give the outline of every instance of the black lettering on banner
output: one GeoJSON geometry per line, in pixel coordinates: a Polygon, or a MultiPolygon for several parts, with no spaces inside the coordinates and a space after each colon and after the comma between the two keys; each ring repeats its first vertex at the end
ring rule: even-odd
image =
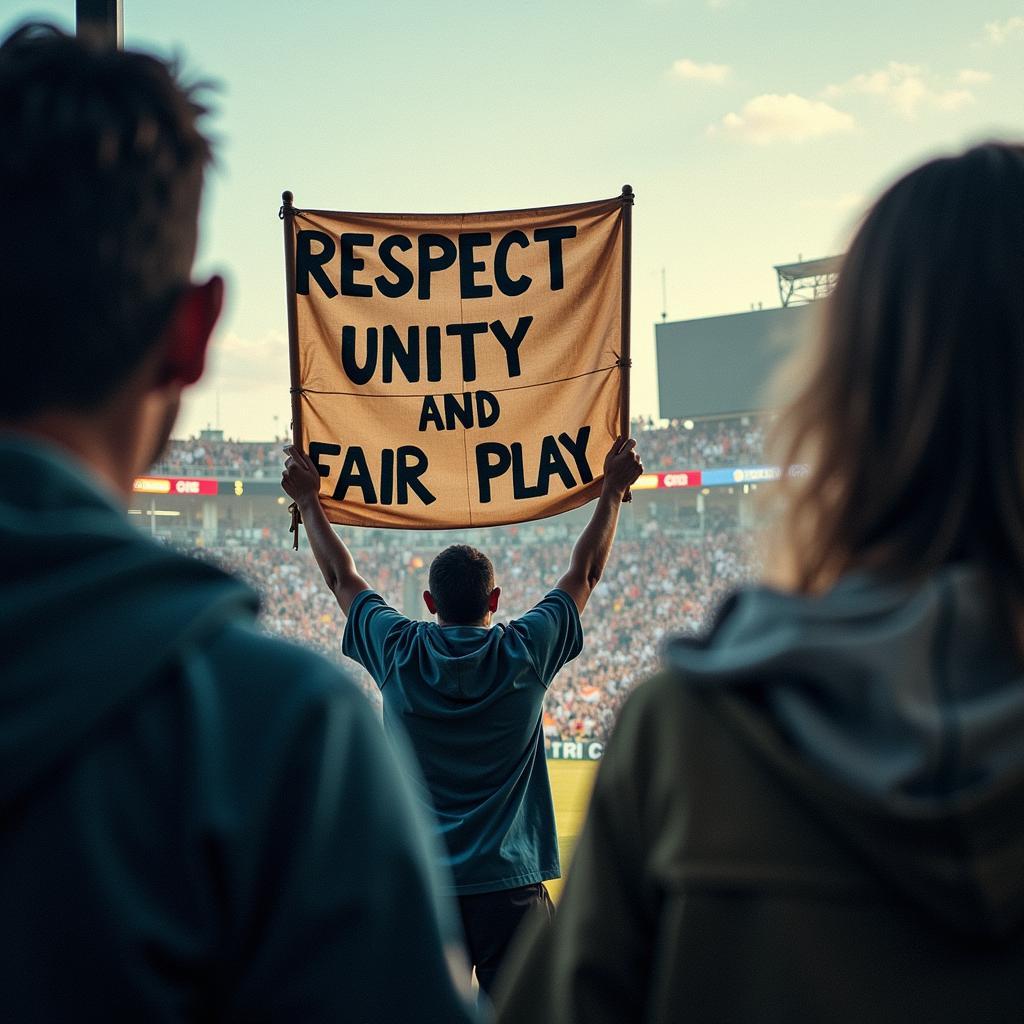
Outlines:
{"type": "Polygon", "coordinates": [[[441,330],[439,326],[427,326],[426,331],[426,346],[427,382],[437,382],[441,380],[442,373],[441,358],[441,330]]]}
{"type": "Polygon", "coordinates": [[[509,377],[512,378],[521,375],[521,369],[518,351],[533,321],[533,316],[524,316],[519,318],[513,332],[510,336],[501,320],[496,320],[490,323],[490,328],[496,339],[502,346],[505,352],[509,377]]]}
{"type": "Polygon", "coordinates": [[[352,325],[344,325],[342,329],[341,358],[343,370],[353,383],[359,385],[365,385],[372,377],[375,371],[377,362],[378,336],[377,328],[369,326],[366,330],[366,354],[364,364],[360,367],[357,362],[355,353],[356,339],[356,328],[352,325]]]}
{"type": "Polygon", "coordinates": [[[591,429],[590,425],[584,425],[579,430],[574,441],[566,432],[560,433],[558,439],[572,457],[576,465],[577,473],[582,484],[590,483],[594,478],[587,459],[587,450],[591,429]]]}
{"type": "Polygon", "coordinates": [[[484,442],[477,445],[475,452],[479,494],[479,500],[481,504],[488,504],[492,501],[491,481],[507,472],[511,465],[511,455],[508,448],[504,445],[496,442],[484,442]]]}
{"type": "Polygon", "coordinates": [[[408,346],[404,346],[398,329],[391,325],[385,325],[383,331],[381,361],[383,383],[392,383],[394,364],[397,361],[406,380],[411,383],[417,383],[420,378],[419,336],[421,330],[414,324],[408,328],[408,346]]]}
{"type": "Polygon", "coordinates": [[[515,244],[523,248],[529,247],[529,240],[524,232],[517,230],[513,230],[504,235],[498,243],[496,247],[494,259],[494,271],[495,281],[500,291],[507,296],[517,296],[522,294],[531,286],[532,278],[525,274],[515,279],[509,277],[507,264],[508,252],[511,245],[515,244]]]}
{"type": "Polygon", "coordinates": [[[422,407],[418,430],[423,433],[429,424],[434,424],[437,430],[441,431],[445,429],[441,413],[433,396],[427,395],[424,399],[422,407]]]}
{"type": "Polygon", "coordinates": [[[326,297],[331,299],[339,293],[324,269],[324,264],[328,263],[335,257],[336,245],[332,236],[324,232],[316,230],[300,230],[297,237],[296,248],[296,294],[309,295],[309,280],[311,275],[326,297]],[[312,242],[318,242],[322,248],[316,254],[312,250],[312,242]]]}
{"type": "Polygon", "coordinates": [[[330,472],[329,467],[322,464],[320,461],[321,455],[327,455],[336,456],[341,454],[341,447],[339,444],[310,441],[308,448],[308,455],[322,477],[327,477],[330,472]]]}
{"type": "Polygon", "coordinates": [[[380,293],[389,298],[399,298],[411,291],[414,281],[413,271],[394,257],[393,252],[396,249],[406,252],[412,249],[412,241],[406,236],[397,234],[389,236],[382,241],[379,248],[380,259],[384,266],[395,275],[395,280],[391,281],[383,275],[377,276],[374,280],[380,293]]]}
{"type": "MultiPolygon", "coordinates": [[[[558,475],[566,489],[570,489],[577,484],[563,456],[556,440],[552,435],[546,435],[542,442],[537,488],[541,495],[548,495],[550,488],[550,480],[553,473],[558,475]]],[[[560,439],[568,436],[563,433],[560,439]]]]}
{"type": "Polygon", "coordinates": [[[425,300],[430,299],[431,274],[450,268],[454,265],[457,255],[456,244],[448,236],[425,232],[418,237],[418,299],[425,300]],[[435,256],[430,255],[433,248],[441,251],[435,256]]]}
{"type": "Polygon", "coordinates": [[[513,498],[523,500],[549,495],[552,476],[558,476],[567,490],[576,486],[577,482],[559,446],[564,446],[576,463],[582,482],[590,482],[593,476],[586,459],[586,448],[591,427],[585,426],[580,429],[575,440],[565,433],[544,436],[541,445],[536,484],[526,485],[523,443],[513,441],[509,447],[496,442],[484,442],[476,446],[476,461],[480,501],[483,505],[491,501],[491,482],[511,470],[513,498]]]}
{"type": "Polygon", "coordinates": [[[418,430],[423,433],[429,424],[439,431],[456,429],[456,423],[467,429],[476,427],[485,428],[491,426],[499,419],[501,410],[497,399],[492,393],[484,391],[462,393],[461,397],[455,394],[446,394],[442,396],[444,411],[443,416],[435,396],[425,396],[421,410],[418,430]]]}
{"type": "Polygon", "coordinates": [[[564,275],[562,241],[568,239],[576,237],[578,229],[574,226],[556,226],[556,227],[536,229],[533,236],[535,242],[548,242],[549,248],[550,287],[552,291],[564,289],[564,275]]]}
{"type": "Polygon", "coordinates": [[[486,265],[481,261],[474,261],[474,249],[478,246],[490,245],[492,235],[488,232],[477,232],[459,234],[459,256],[460,290],[462,298],[477,298],[490,297],[494,291],[490,284],[478,284],[475,279],[477,273],[485,270],[486,265]]]}
{"type": "Polygon", "coordinates": [[[457,336],[461,338],[462,374],[464,382],[471,382],[476,380],[475,335],[487,332],[489,324],[482,322],[477,323],[471,323],[449,324],[446,329],[447,336],[457,336]]]}
{"type": "Polygon", "coordinates": [[[347,491],[353,487],[358,487],[362,492],[364,504],[377,504],[377,497],[362,447],[356,446],[349,446],[346,450],[345,456],[332,497],[338,501],[344,501],[347,491]]]}
{"type": "Polygon", "coordinates": [[[383,449],[381,457],[380,492],[380,504],[389,505],[393,503],[394,487],[395,451],[391,449],[383,449]]]}
{"type": "Polygon", "coordinates": [[[480,429],[492,426],[500,418],[501,410],[497,399],[492,393],[485,391],[478,391],[475,396],[477,420],[477,425],[480,429]]]}
{"type": "Polygon", "coordinates": [[[445,422],[446,429],[451,430],[455,429],[456,419],[465,428],[472,428],[473,422],[472,392],[462,393],[461,400],[457,395],[449,393],[444,395],[445,422]]]}
{"type": "Polygon", "coordinates": [[[407,445],[397,448],[397,504],[404,505],[409,503],[408,490],[412,490],[425,506],[431,504],[437,499],[419,479],[429,466],[426,454],[416,446],[407,445]]]}
{"type": "Polygon", "coordinates": [[[549,492],[551,475],[557,472],[567,489],[575,485],[575,481],[562,455],[554,436],[546,434],[542,440],[537,483],[533,486],[527,486],[525,482],[524,458],[522,443],[516,442],[511,443],[513,495],[516,500],[547,496],[549,492]]]}
{"type": "Polygon", "coordinates": [[[354,280],[355,272],[364,268],[365,260],[354,255],[354,247],[359,246],[369,246],[373,244],[374,238],[373,234],[347,232],[340,235],[341,257],[341,292],[346,295],[357,297],[368,297],[372,295],[372,286],[368,284],[357,284],[354,280]]]}

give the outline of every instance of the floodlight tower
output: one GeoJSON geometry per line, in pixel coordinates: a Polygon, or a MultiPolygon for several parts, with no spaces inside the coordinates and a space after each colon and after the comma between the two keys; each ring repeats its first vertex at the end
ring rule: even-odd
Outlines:
{"type": "Polygon", "coordinates": [[[826,296],[834,289],[837,280],[843,257],[839,255],[789,264],[775,266],[781,303],[783,307],[804,304],[826,296]]]}

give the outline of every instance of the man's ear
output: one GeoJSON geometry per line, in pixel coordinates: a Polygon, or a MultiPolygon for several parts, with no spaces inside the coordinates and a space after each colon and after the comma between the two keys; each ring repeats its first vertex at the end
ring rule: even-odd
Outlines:
{"type": "Polygon", "coordinates": [[[201,284],[190,283],[176,305],[165,331],[164,370],[163,377],[165,382],[186,386],[196,383],[203,374],[207,346],[222,309],[224,296],[224,281],[218,274],[201,284]]]}
{"type": "Polygon", "coordinates": [[[501,593],[500,587],[495,587],[491,592],[488,599],[488,609],[492,614],[497,612],[501,593]]]}
{"type": "Polygon", "coordinates": [[[425,604],[430,614],[435,616],[437,613],[437,607],[434,599],[429,590],[425,590],[422,595],[425,604]]]}

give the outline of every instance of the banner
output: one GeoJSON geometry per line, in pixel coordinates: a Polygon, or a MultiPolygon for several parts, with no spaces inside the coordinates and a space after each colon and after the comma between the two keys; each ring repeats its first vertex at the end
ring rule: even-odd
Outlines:
{"type": "Polygon", "coordinates": [[[577,507],[599,494],[604,455],[629,414],[625,396],[628,386],[628,292],[624,288],[632,192],[605,201],[519,211],[445,215],[344,213],[293,209],[286,193],[284,208],[293,394],[293,431],[322,474],[320,499],[330,521],[341,524],[420,529],[479,527],[538,519],[577,507]]]}

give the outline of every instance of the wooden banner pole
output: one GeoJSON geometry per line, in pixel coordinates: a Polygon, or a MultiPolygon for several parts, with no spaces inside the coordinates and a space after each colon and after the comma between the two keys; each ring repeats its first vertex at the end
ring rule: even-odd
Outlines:
{"type": "MultiPolygon", "coordinates": [[[[291,191],[283,191],[279,216],[283,222],[285,257],[287,319],[289,354],[292,444],[302,448],[301,403],[301,388],[298,340],[296,285],[296,267],[293,195],[291,191]]],[[[297,505],[293,502],[289,508],[291,519],[290,531],[293,535],[293,549],[298,550],[299,527],[301,520],[297,505]]]]}
{"type": "MultiPolygon", "coordinates": [[[[621,197],[622,205],[622,235],[621,336],[620,371],[621,400],[619,433],[624,437],[628,437],[631,431],[630,414],[630,371],[631,365],[630,342],[631,292],[631,224],[634,195],[632,187],[627,184],[622,187],[621,197]]],[[[624,502],[632,502],[631,492],[628,488],[623,497],[624,502]]]]}

